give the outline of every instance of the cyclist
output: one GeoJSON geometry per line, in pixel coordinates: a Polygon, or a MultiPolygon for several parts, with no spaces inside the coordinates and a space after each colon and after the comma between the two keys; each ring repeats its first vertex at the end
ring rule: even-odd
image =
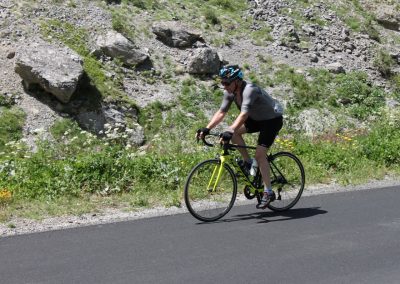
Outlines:
{"type": "MultiPolygon", "coordinates": [[[[236,65],[229,65],[221,68],[219,74],[224,90],[222,102],[220,108],[213,116],[206,127],[202,128],[197,131],[197,137],[202,137],[208,134],[210,130],[222,122],[233,101],[240,111],[240,113],[228,130],[222,133],[221,138],[225,144],[231,140],[236,144],[241,145],[245,145],[242,135],[246,133],[252,133],[259,132],[258,141],[255,154],[255,158],[261,173],[264,184],[264,193],[261,202],[257,207],[265,209],[269,203],[275,200],[275,194],[272,190],[270,179],[270,168],[266,156],[268,148],[272,145],[283,124],[283,109],[280,103],[269,95],[265,90],[255,84],[243,80],[243,71],[236,65]]],[[[247,169],[251,167],[251,159],[246,148],[239,148],[247,169]]]]}

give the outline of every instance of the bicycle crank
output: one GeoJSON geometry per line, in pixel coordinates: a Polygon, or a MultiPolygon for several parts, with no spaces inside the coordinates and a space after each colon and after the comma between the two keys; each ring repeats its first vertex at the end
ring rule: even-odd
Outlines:
{"type": "Polygon", "coordinates": [[[247,186],[245,186],[243,190],[245,197],[250,200],[256,197],[256,196],[258,194],[254,193],[251,192],[249,187],[247,186]]]}

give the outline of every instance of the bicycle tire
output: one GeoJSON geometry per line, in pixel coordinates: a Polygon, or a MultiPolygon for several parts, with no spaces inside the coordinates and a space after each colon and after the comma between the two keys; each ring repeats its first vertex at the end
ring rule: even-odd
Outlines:
{"type": "Polygon", "coordinates": [[[237,193],[237,180],[233,171],[229,165],[224,164],[217,187],[214,183],[218,174],[213,175],[220,167],[221,163],[219,159],[210,159],[199,163],[190,172],[186,181],[184,191],[184,198],[186,206],[191,215],[200,221],[209,222],[215,221],[223,217],[230,211],[234,204],[237,193]],[[212,177],[214,177],[214,181],[210,181],[212,177]]]}
{"type": "Polygon", "coordinates": [[[271,183],[276,195],[276,200],[268,205],[269,210],[280,212],[285,211],[291,208],[299,201],[305,186],[305,173],[304,168],[301,162],[294,154],[287,152],[279,152],[269,157],[270,168],[271,172],[271,183]]]}

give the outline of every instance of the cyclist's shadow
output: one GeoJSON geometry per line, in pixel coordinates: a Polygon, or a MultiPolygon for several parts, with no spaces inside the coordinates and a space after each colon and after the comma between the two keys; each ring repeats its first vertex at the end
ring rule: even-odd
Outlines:
{"type": "Polygon", "coordinates": [[[219,220],[211,223],[225,222],[229,222],[242,221],[254,219],[258,219],[262,220],[258,223],[265,223],[281,221],[285,221],[304,218],[307,218],[322,214],[325,214],[329,211],[318,209],[321,207],[308,207],[310,208],[305,208],[291,209],[287,211],[282,212],[266,211],[260,211],[252,213],[246,214],[242,214],[236,215],[230,218],[224,218],[219,220]]]}

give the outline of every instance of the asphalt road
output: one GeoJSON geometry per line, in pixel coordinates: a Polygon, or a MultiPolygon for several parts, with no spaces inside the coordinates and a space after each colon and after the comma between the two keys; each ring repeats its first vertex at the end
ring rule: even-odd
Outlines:
{"type": "Polygon", "coordinates": [[[296,207],[283,214],[257,210],[254,206],[237,206],[220,222],[206,224],[200,223],[188,214],[184,214],[125,222],[1,238],[0,243],[0,283],[288,283],[400,283],[400,186],[382,189],[354,191],[338,194],[329,194],[302,198],[296,207]]]}

